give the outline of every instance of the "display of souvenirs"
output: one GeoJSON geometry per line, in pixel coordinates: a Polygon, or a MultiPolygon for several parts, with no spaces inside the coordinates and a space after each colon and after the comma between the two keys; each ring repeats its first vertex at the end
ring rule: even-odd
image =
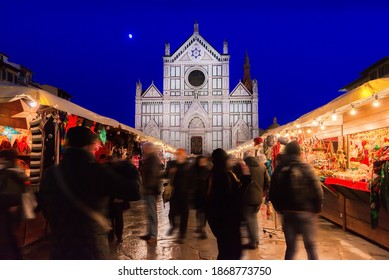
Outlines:
{"type": "Polygon", "coordinates": [[[350,162],[354,162],[361,163],[365,164],[369,166],[371,165],[373,161],[382,160],[389,160],[389,153],[385,147],[389,147],[389,128],[383,128],[379,129],[350,135],[350,162]]]}

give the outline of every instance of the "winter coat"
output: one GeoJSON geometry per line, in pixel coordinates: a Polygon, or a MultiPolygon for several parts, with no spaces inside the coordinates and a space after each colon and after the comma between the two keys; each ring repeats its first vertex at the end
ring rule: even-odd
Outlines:
{"type": "Polygon", "coordinates": [[[243,201],[244,205],[255,204],[261,204],[263,200],[264,193],[269,189],[270,185],[270,177],[266,168],[264,164],[259,163],[258,159],[252,157],[248,157],[244,160],[249,168],[252,180],[249,184],[244,186],[243,195],[243,201]]]}
{"type": "Polygon", "coordinates": [[[234,228],[240,227],[242,210],[242,194],[241,183],[232,172],[225,172],[216,170],[212,170],[207,180],[208,192],[206,207],[207,218],[212,231],[217,238],[224,233],[234,228]]]}
{"type": "Polygon", "coordinates": [[[206,180],[210,173],[210,169],[206,166],[198,167],[198,166],[192,168],[191,173],[190,183],[192,184],[192,188],[194,204],[195,209],[204,209],[206,205],[207,191],[208,190],[206,180]]]}
{"type": "Polygon", "coordinates": [[[175,169],[174,173],[170,174],[170,178],[174,178],[172,180],[173,191],[170,204],[177,209],[186,209],[189,205],[188,194],[190,183],[190,175],[189,164],[190,163],[186,162],[181,164],[175,163],[173,168],[175,169]]]}
{"type": "Polygon", "coordinates": [[[319,179],[309,164],[301,160],[299,156],[283,155],[278,166],[277,165],[271,178],[271,183],[269,192],[270,200],[273,204],[276,210],[280,212],[297,211],[320,213],[321,211],[323,195],[323,191],[319,179]],[[294,175],[290,180],[283,177],[288,168],[292,168],[297,175],[294,175]]]}
{"type": "Polygon", "coordinates": [[[156,154],[152,154],[147,156],[141,161],[140,169],[140,173],[142,177],[143,188],[142,189],[144,195],[157,195],[160,193],[160,189],[161,163],[159,159],[156,154]]]}
{"type": "Polygon", "coordinates": [[[17,168],[6,168],[0,170],[0,259],[5,260],[21,259],[22,258],[21,254],[14,231],[21,221],[22,216],[21,201],[21,194],[25,191],[24,184],[26,179],[17,168]]]}
{"type": "Polygon", "coordinates": [[[62,160],[58,166],[52,166],[45,171],[42,177],[39,194],[39,203],[43,213],[49,224],[52,236],[51,253],[51,259],[109,259],[110,255],[107,232],[101,226],[98,222],[91,218],[66,195],[64,193],[58,183],[58,178],[55,172],[59,170],[65,182],[63,186],[67,188],[76,198],[78,202],[108,218],[109,202],[109,197],[115,197],[127,200],[131,196],[131,192],[135,187],[128,184],[138,184],[137,179],[131,180],[121,177],[105,166],[96,162],[92,154],[81,148],[69,148],[65,150],[62,160]]]}

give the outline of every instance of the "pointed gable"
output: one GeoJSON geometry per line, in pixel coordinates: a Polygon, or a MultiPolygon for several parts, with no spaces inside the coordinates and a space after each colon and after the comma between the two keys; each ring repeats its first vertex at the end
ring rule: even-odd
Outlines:
{"type": "Polygon", "coordinates": [[[247,89],[242,83],[243,82],[239,82],[239,84],[235,87],[233,91],[231,92],[230,97],[238,97],[247,96],[251,96],[251,94],[247,89]]]}
{"type": "Polygon", "coordinates": [[[195,33],[187,39],[172,55],[164,57],[165,62],[170,62],[172,63],[176,61],[199,61],[203,60],[210,61],[214,60],[219,62],[223,61],[227,58],[229,58],[229,55],[222,55],[209,43],[198,33],[195,33]]]}
{"type": "Polygon", "coordinates": [[[152,85],[150,85],[148,89],[146,89],[142,96],[144,98],[161,98],[163,97],[161,93],[158,89],[153,83],[152,85]]]}

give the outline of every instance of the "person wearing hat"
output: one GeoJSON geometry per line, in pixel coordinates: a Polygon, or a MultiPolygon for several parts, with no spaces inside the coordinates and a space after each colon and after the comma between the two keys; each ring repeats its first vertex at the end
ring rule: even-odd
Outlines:
{"type": "Polygon", "coordinates": [[[110,196],[128,200],[134,189],[138,188],[139,180],[123,178],[104,165],[97,163],[93,154],[99,138],[87,127],[78,126],[68,129],[66,136],[66,147],[60,164],[46,169],[42,177],[39,193],[39,204],[43,214],[47,220],[51,230],[51,259],[69,260],[88,259],[110,259],[110,252],[108,238],[109,226],[108,213],[110,196]]]}
{"type": "Polygon", "coordinates": [[[270,200],[275,208],[282,216],[282,224],[286,242],[285,260],[290,260],[295,256],[297,244],[297,235],[301,234],[303,238],[305,248],[309,259],[312,260],[318,259],[316,245],[317,225],[318,215],[321,211],[323,195],[323,191],[319,180],[312,167],[307,163],[302,161],[300,155],[301,151],[300,146],[297,141],[292,141],[286,145],[284,152],[271,178],[271,183],[269,192],[270,200]]]}
{"type": "Polygon", "coordinates": [[[264,195],[270,187],[270,178],[267,169],[264,164],[267,162],[266,156],[262,154],[257,158],[253,157],[251,152],[246,152],[244,155],[244,161],[249,168],[252,180],[249,184],[243,186],[243,216],[246,223],[247,228],[249,237],[249,243],[243,246],[249,249],[257,249],[259,242],[258,227],[258,223],[257,214],[262,204],[264,195]]]}

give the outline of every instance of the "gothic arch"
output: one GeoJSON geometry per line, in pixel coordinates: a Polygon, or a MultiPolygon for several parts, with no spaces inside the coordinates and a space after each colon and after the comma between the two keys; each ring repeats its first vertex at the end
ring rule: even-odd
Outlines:
{"type": "Polygon", "coordinates": [[[197,118],[202,121],[202,122],[204,125],[204,129],[208,128],[209,127],[209,123],[208,122],[207,117],[200,112],[199,111],[195,111],[195,112],[188,114],[184,117],[184,119],[182,123],[182,128],[189,128],[191,121],[197,118]]]}
{"type": "Polygon", "coordinates": [[[205,125],[203,121],[197,116],[193,118],[190,122],[188,128],[195,129],[204,129],[205,127],[205,125]]]}

